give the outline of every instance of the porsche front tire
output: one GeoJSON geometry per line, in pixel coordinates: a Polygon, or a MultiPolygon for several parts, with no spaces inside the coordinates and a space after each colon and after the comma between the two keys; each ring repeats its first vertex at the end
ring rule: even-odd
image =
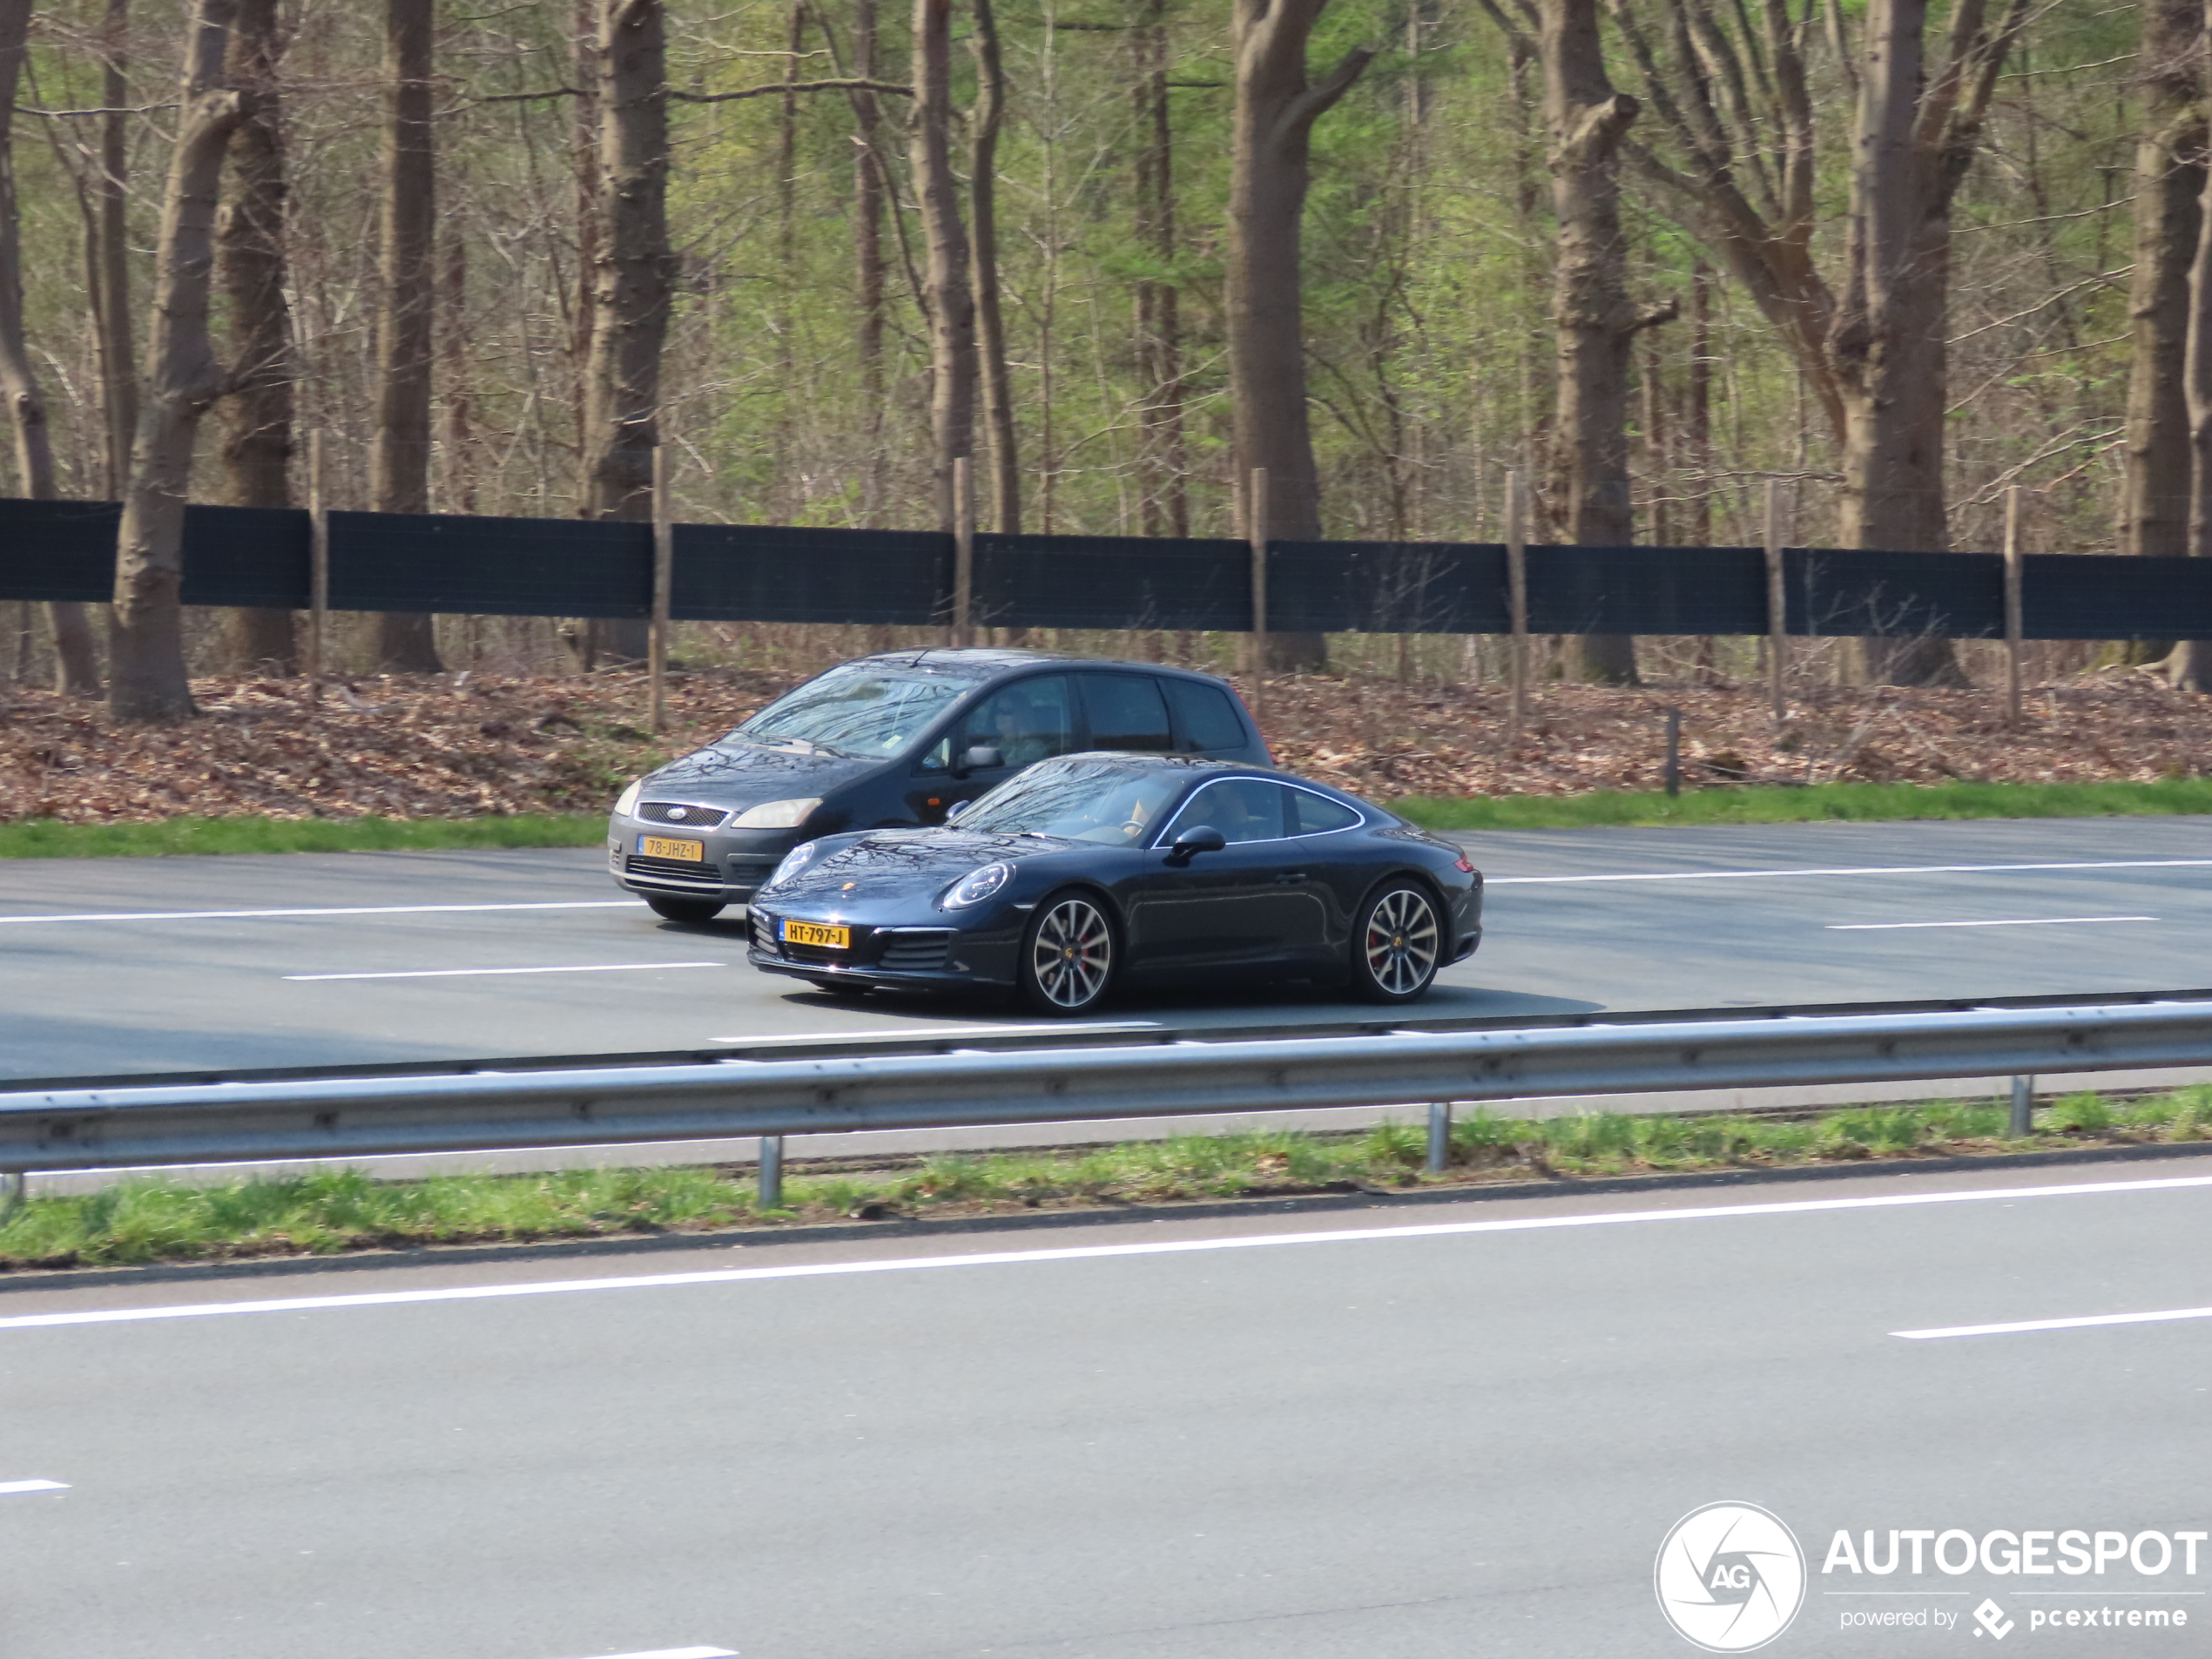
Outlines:
{"type": "Polygon", "coordinates": [[[1118,964],[1118,945],[1112,917],[1096,899],[1081,892],[1067,891],[1051,895],[1039,904],[1025,932],[1017,968],[1017,990],[1022,1002],[1033,1012],[1055,1016],[1076,1016],[1100,1007],[1110,989],[1118,964]]]}

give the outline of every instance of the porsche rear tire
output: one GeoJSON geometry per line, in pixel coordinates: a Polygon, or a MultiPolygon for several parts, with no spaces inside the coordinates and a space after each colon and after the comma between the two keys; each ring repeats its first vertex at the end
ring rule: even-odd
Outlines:
{"type": "Polygon", "coordinates": [[[1101,902],[1083,892],[1070,890],[1054,894],[1039,904],[1024,934],[1016,971],[1019,997],[1029,1010],[1051,1016],[1075,1016],[1093,1011],[1103,1003],[1111,988],[1118,964],[1118,943],[1113,920],[1101,902]]]}

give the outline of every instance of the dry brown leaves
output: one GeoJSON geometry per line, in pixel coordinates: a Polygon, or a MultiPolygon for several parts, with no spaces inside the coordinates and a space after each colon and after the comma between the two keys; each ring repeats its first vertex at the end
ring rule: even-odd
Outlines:
{"type": "MultiPolygon", "coordinates": [[[[2023,731],[2006,731],[1997,693],[1863,687],[1806,687],[1795,696],[1785,730],[1771,730],[1762,686],[1607,688],[1547,684],[1532,693],[1525,736],[1508,752],[1503,689],[1423,686],[1334,676],[1270,679],[1261,690],[1263,722],[1280,765],[1379,799],[1656,789],[1662,780],[1665,710],[1681,708],[1688,782],[2147,780],[2212,773],[2212,698],[2173,691],[2146,670],[2112,670],[2031,690],[2023,731]]],[[[116,726],[97,705],[23,688],[0,688],[0,822],[45,818],[77,822],[148,821],[177,815],[451,817],[602,810],[629,777],[725,732],[801,677],[795,673],[702,669],[670,678],[671,732],[658,744],[646,733],[644,677],[630,671],[570,678],[422,677],[359,679],[309,707],[300,681],[207,680],[194,684],[204,717],[176,728],[116,726]]]]}

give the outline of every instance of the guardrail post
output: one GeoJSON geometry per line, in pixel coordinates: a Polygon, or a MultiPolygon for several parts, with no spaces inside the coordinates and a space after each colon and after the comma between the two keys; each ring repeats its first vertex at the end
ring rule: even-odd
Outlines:
{"type": "Polygon", "coordinates": [[[974,555],[975,528],[975,507],[971,459],[964,455],[953,459],[955,544],[954,606],[951,645],[966,649],[974,644],[974,555]]]}
{"type": "Polygon", "coordinates": [[[1270,630],[1267,549],[1271,529],[1269,475],[1267,468],[1260,467],[1251,470],[1246,496],[1246,513],[1250,562],[1250,598],[1252,617],[1250,707],[1256,721],[1263,718],[1263,683],[1268,666],[1270,630]]]}
{"type": "Polygon", "coordinates": [[[1666,712],[1666,746],[1663,781],[1664,793],[1671,799],[1679,797],[1682,780],[1680,752],[1681,709],[1670,706],[1666,712]]]}
{"type": "Polygon", "coordinates": [[[781,1209],[783,1202],[784,1136],[779,1135],[761,1136],[759,1157],[759,1208],[765,1211],[781,1209]]]}
{"type": "Polygon", "coordinates": [[[1768,595],[1770,694],[1771,718],[1777,732],[1786,724],[1786,675],[1788,648],[1785,576],[1780,485],[1770,480],[1766,486],[1764,509],[1764,553],[1768,595]]]}
{"type": "Polygon", "coordinates": [[[27,1174],[20,1170],[0,1171],[0,1224],[5,1224],[26,1203],[27,1174]]]}
{"type": "Polygon", "coordinates": [[[1452,1109],[1449,1103],[1433,1103],[1429,1107],[1425,1172],[1433,1175],[1443,1174],[1448,1160],[1449,1139],[1452,1124],[1452,1109]]]}
{"type": "Polygon", "coordinates": [[[2011,1093],[2009,1133],[2011,1137],[2016,1139],[2027,1138],[2032,1132],[2033,1076],[2016,1075],[2011,1078],[2011,1093]]]}

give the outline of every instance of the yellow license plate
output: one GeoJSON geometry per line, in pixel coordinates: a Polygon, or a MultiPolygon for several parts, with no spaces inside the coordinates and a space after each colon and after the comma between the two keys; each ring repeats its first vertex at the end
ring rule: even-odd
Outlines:
{"type": "Polygon", "coordinates": [[[694,862],[703,861],[705,849],[703,841],[686,840],[676,840],[649,836],[640,837],[639,852],[643,856],[694,862]]]}
{"type": "Polygon", "coordinates": [[[850,927],[843,926],[826,926],[786,920],[780,922],[781,936],[785,942],[817,947],[840,949],[850,948],[850,927]]]}

